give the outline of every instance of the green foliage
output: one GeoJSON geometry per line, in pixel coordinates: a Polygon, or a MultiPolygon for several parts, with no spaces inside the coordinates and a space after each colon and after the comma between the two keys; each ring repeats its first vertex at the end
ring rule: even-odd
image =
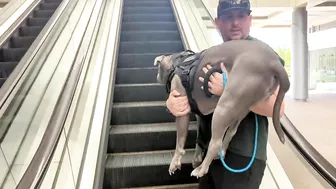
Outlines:
{"type": "Polygon", "coordinates": [[[278,54],[285,62],[285,69],[286,69],[289,76],[290,78],[291,72],[290,74],[291,60],[291,49],[289,48],[277,48],[279,49],[275,49],[275,50],[278,54]]]}

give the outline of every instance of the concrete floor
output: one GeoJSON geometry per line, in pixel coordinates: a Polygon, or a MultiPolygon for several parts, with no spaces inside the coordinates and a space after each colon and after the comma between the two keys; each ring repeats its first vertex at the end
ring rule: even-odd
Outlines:
{"type": "MultiPolygon", "coordinates": [[[[307,102],[294,101],[290,96],[287,96],[285,100],[285,113],[291,121],[308,141],[333,165],[336,167],[336,111],[336,93],[333,93],[320,93],[310,94],[307,102]]],[[[284,169],[291,181],[295,189],[322,189],[327,187],[321,185],[316,179],[318,177],[313,176],[312,172],[308,169],[298,157],[288,145],[282,145],[279,141],[274,131],[271,119],[270,122],[270,136],[269,141],[273,149],[284,169]]]]}

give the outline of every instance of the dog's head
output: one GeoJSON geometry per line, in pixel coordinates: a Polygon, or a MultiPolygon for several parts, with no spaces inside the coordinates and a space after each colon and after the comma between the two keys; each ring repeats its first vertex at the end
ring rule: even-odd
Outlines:
{"type": "Polygon", "coordinates": [[[169,77],[174,70],[174,65],[172,57],[174,55],[172,54],[168,55],[163,55],[157,56],[154,60],[154,66],[157,66],[158,68],[157,81],[162,84],[166,84],[169,78],[169,77]]]}
{"type": "Polygon", "coordinates": [[[167,55],[163,55],[157,56],[154,60],[154,66],[157,66],[158,68],[157,81],[162,84],[166,84],[169,79],[169,78],[174,71],[176,67],[176,66],[180,65],[183,61],[187,60],[188,56],[190,59],[191,57],[196,54],[193,51],[187,50],[185,51],[184,51],[167,55]]]}

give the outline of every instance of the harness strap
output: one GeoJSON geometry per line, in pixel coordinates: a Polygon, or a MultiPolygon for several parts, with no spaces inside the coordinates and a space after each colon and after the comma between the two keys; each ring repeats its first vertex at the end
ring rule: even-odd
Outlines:
{"type": "Polygon", "coordinates": [[[178,55],[179,61],[178,58],[172,68],[173,70],[169,76],[168,81],[166,84],[166,89],[167,93],[169,93],[171,88],[171,81],[175,74],[176,74],[180,77],[182,84],[186,91],[191,110],[191,112],[200,115],[202,115],[198,108],[196,101],[193,99],[192,94],[194,79],[194,75],[198,66],[198,62],[196,62],[200,57],[201,53],[196,53],[190,50],[186,50],[178,55]]]}

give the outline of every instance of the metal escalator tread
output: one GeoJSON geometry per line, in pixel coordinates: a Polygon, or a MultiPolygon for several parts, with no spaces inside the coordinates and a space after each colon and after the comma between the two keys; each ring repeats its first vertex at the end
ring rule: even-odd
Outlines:
{"type": "MultiPolygon", "coordinates": [[[[190,176],[192,169],[191,162],[194,152],[189,150],[183,158],[182,170],[177,170],[173,176],[169,175],[168,170],[170,162],[174,152],[176,141],[176,132],[175,117],[166,111],[165,102],[168,96],[165,90],[165,85],[159,84],[156,79],[157,69],[153,64],[155,56],[183,51],[184,47],[181,38],[169,0],[124,0],[122,17],[120,42],[119,46],[117,67],[110,124],[109,141],[108,145],[104,181],[104,188],[108,189],[145,187],[172,188],[197,188],[197,179],[190,176]],[[192,187],[186,184],[193,183],[192,187]]],[[[190,125],[185,148],[195,149],[197,130],[195,122],[195,116],[190,116],[190,125]]]]}
{"type": "Polygon", "coordinates": [[[35,39],[35,37],[26,37],[18,36],[16,37],[12,37],[11,39],[10,48],[26,48],[28,49],[35,39]]]}
{"type": "Polygon", "coordinates": [[[196,178],[190,176],[192,169],[191,163],[194,151],[190,150],[186,150],[184,157],[182,159],[182,163],[181,170],[175,172],[175,174],[171,176],[168,173],[169,164],[173,155],[174,151],[170,150],[166,151],[157,151],[134,153],[124,153],[112,155],[109,155],[106,162],[106,174],[110,179],[109,181],[112,189],[113,188],[142,187],[147,186],[170,185],[193,183],[196,183],[196,178]]]}
{"type": "Polygon", "coordinates": [[[0,78],[8,78],[10,74],[14,69],[17,66],[18,62],[0,62],[0,78]]]}
{"type": "Polygon", "coordinates": [[[19,30],[19,35],[22,36],[33,37],[37,37],[39,33],[40,33],[43,28],[44,27],[38,26],[34,26],[30,27],[29,26],[25,27],[21,27],[19,30]]]}
{"type": "Polygon", "coordinates": [[[2,58],[1,56],[1,62],[5,62],[20,61],[22,57],[23,57],[27,50],[26,48],[3,48],[2,50],[1,48],[2,56],[1,54],[2,58]]]}
{"type": "Polygon", "coordinates": [[[177,185],[166,185],[162,186],[148,187],[143,187],[127,188],[130,189],[198,189],[198,185],[196,184],[181,184],[177,185]]]}
{"type": "Polygon", "coordinates": [[[149,187],[143,187],[127,188],[130,189],[197,189],[198,187],[198,185],[196,184],[180,184],[178,185],[165,185],[161,186],[149,187]]]}
{"type": "MultiPolygon", "coordinates": [[[[149,149],[154,150],[158,150],[175,149],[175,144],[170,140],[175,137],[176,133],[176,126],[174,122],[169,122],[167,123],[160,123],[138,124],[120,125],[116,125],[111,128],[110,132],[111,138],[109,142],[109,147],[108,151],[112,153],[132,152],[137,151],[137,152],[144,151],[149,149]],[[144,137],[148,140],[143,140],[144,137]],[[152,141],[150,143],[147,141],[152,141]]],[[[186,143],[185,148],[193,148],[195,144],[191,142],[196,140],[197,131],[195,122],[191,122],[189,129],[188,138],[191,138],[186,143]]]]}
{"type": "Polygon", "coordinates": [[[4,75],[0,77],[0,88],[20,61],[34,41],[45,25],[50,19],[50,18],[63,0],[45,0],[30,13],[25,20],[26,24],[24,24],[18,28],[18,35],[11,36],[7,43],[3,45],[0,51],[0,75],[4,75]]]}

